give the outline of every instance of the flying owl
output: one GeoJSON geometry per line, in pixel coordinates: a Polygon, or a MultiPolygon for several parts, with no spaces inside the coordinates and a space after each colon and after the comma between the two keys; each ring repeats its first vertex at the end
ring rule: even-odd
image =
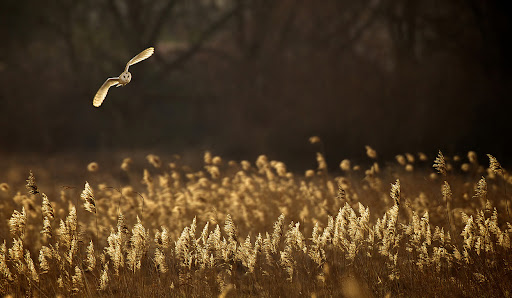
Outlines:
{"type": "Polygon", "coordinates": [[[154,52],[154,48],[150,47],[140,53],[133,58],[127,63],[124,71],[118,77],[108,78],[99,89],[94,97],[93,104],[96,108],[100,106],[104,100],[107,94],[110,87],[115,86],[117,87],[124,86],[130,82],[132,77],[130,72],[128,70],[130,66],[135,64],[150,57],[154,52]]]}

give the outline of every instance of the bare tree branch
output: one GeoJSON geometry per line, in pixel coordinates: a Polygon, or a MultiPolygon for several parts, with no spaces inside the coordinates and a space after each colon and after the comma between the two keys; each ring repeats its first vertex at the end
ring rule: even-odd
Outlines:
{"type": "Polygon", "coordinates": [[[127,24],[124,22],[122,14],[118,6],[116,5],[115,0],[109,0],[108,3],[111,11],[117,21],[118,27],[119,30],[123,33],[127,32],[127,24]]]}
{"type": "Polygon", "coordinates": [[[271,28],[272,22],[271,15],[274,10],[274,8],[277,4],[277,2],[273,0],[264,2],[258,1],[253,1],[253,5],[251,12],[253,15],[251,21],[257,20],[258,22],[252,26],[252,34],[250,37],[251,39],[246,52],[251,58],[257,56],[261,48],[264,46],[265,42],[269,35],[268,33],[271,28]],[[257,8],[253,6],[259,5],[257,8]]]}
{"type": "Polygon", "coordinates": [[[165,63],[159,72],[157,76],[159,77],[167,75],[170,72],[180,66],[187,61],[197,53],[201,49],[203,44],[210,38],[224,25],[239,11],[239,6],[236,6],[230,10],[217,20],[212,23],[205,31],[201,33],[198,39],[186,50],[173,60],[165,63]]]}
{"type": "Polygon", "coordinates": [[[382,2],[379,0],[371,1],[375,3],[370,3],[370,7],[365,11],[361,13],[349,31],[349,35],[344,41],[337,43],[334,48],[337,51],[341,51],[353,45],[355,41],[357,41],[365,31],[376,19],[377,15],[380,10],[382,2]]]}
{"type": "Polygon", "coordinates": [[[169,14],[175,6],[177,2],[176,0],[169,0],[165,6],[161,11],[160,15],[156,18],[157,20],[153,26],[153,27],[149,35],[147,40],[147,44],[154,44],[160,33],[163,27],[163,23],[164,23],[169,14]]]}

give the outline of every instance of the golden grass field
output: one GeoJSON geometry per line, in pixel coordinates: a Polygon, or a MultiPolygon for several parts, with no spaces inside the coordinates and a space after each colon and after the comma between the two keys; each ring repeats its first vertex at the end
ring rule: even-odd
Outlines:
{"type": "Polygon", "coordinates": [[[290,173],[284,163],[261,156],[255,161],[227,161],[206,151],[203,165],[195,168],[188,165],[178,156],[163,158],[153,155],[138,159],[121,157],[116,167],[93,162],[78,170],[86,178],[77,185],[65,185],[63,177],[56,177],[40,166],[17,176],[13,169],[0,182],[0,293],[12,297],[99,296],[144,297],[167,296],[190,297],[397,297],[467,297],[510,297],[512,292],[511,210],[512,178],[493,156],[488,156],[489,163],[479,164],[475,151],[463,156],[427,156],[423,153],[398,155],[395,160],[381,161],[372,148],[367,147],[367,158],[359,162],[344,160],[337,171],[329,171],[323,154],[317,153],[317,167],[301,173],[290,173]]]}

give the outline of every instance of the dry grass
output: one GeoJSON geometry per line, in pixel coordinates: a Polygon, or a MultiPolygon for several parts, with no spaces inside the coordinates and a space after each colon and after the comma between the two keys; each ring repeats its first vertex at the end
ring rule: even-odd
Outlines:
{"type": "Polygon", "coordinates": [[[348,160],[341,161],[338,177],[328,172],[326,160],[320,152],[317,156],[318,166],[302,175],[289,172],[284,163],[260,156],[255,163],[227,161],[206,152],[202,169],[194,170],[175,156],[167,160],[151,154],[141,167],[135,159],[124,159],[120,168],[110,169],[96,162],[87,165],[87,182],[83,181],[79,187],[53,187],[38,176],[48,177],[43,168],[30,173],[24,190],[14,181],[0,181],[0,215],[3,219],[0,229],[0,291],[3,295],[49,297],[60,295],[96,296],[100,295],[133,296],[227,297],[254,296],[274,297],[325,296],[363,297],[374,296],[476,296],[510,297],[512,288],[511,220],[508,214],[511,177],[491,155],[489,168],[480,165],[473,151],[465,158],[444,156],[440,151],[434,163],[423,154],[400,154],[393,163],[380,164],[375,150],[366,147],[371,164],[366,170],[348,160]]]}

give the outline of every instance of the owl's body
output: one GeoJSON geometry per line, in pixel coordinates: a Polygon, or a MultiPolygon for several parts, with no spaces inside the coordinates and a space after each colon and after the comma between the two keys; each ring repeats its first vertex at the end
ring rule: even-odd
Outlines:
{"type": "Polygon", "coordinates": [[[129,61],[126,65],[124,72],[119,75],[119,77],[109,78],[107,79],[97,92],[93,100],[93,104],[96,108],[100,106],[104,100],[107,94],[110,87],[114,86],[119,87],[127,85],[131,81],[132,77],[131,73],[128,70],[129,66],[130,66],[148,58],[154,53],[154,48],[150,47],[140,53],[129,61]]]}
{"type": "Polygon", "coordinates": [[[118,76],[119,81],[116,87],[119,87],[124,86],[130,82],[132,77],[131,73],[127,71],[121,73],[119,77],[118,76]]]}

